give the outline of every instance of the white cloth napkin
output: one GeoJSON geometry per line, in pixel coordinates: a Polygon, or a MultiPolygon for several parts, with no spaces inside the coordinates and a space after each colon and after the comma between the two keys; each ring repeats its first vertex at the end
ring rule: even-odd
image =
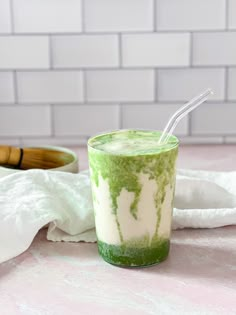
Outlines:
{"type": "MultiPolygon", "coordinates": [[[[94,226],[94,220],[89,175],[88,170],[77,174],[37,170],[21,171],[13,173],[10,169],[0,168],[0,263],[16,256],[25,251],[30,245],[37,232],[48,223],[47,239],[53,241],[96,242],[96,237],[94,226]]],[[[211,228],[228,225],[236,224],[236,172],[223,173],[198,171],[179,170],[177,176],[175,203],[173,215],[173,229],[190,227],[195,228],[211,228]]]]}

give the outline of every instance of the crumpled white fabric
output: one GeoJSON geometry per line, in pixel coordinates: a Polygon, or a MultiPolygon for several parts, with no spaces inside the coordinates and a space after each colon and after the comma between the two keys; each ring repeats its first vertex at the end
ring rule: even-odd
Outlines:
{"type": "Polygon", "coordinates": [[[192,170],[178,170],[177,174],[172,226],[173,229],[190,228],[213,228],[236,224],[236,172],[215,172],[192,170]]]}
{"type": "MultiPolygon", "coordinates": [[[[22,171],[13,173],[8,169],[0,167],[0,263],[18,255],[26,250],[39,230],[48,224],[47,239],[54,241],[95,242],[96,238],[89,175],[89,171],[84,171],[78,174],[51,171],[35,170],[22,171]]],[[[173,229],[186,228],[213,228],[228,225],[236,224],[236,172],[211,172],[201,171],[179,170],[177,174],[175,205],[173,216],[173,229]]]]}

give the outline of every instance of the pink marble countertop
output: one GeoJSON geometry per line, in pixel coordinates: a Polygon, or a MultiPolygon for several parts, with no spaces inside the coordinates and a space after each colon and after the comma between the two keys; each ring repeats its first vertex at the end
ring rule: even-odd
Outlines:
{"type": "MultiPolygon", "coordinates": [[[[128,269],[115,267],[106,263],[98,256],[96,244],[80,243],[55,243],[45,240],[45,229],[39,233],[28,250],[18,257],[0,265],[0,315],[22,314],[27,315],[73,315],[100,314],[104,315],[117,314],[139,315],[154,314],[195,314],[212,315],[223,314],[230,315],[236,313],[236,225],[217,229],[187,229],[173,232],[172,239],[171,251],[168,259],[159,265],[141,269],[128,269]]],[[[227,171],[236,169],[236,146],[185,146],[180,149],[178,167],[185,168],[206,169],[227,171]]],[[[81,169],[87,168],[86,148],[75,149],[79,156],[81,169]]]]}

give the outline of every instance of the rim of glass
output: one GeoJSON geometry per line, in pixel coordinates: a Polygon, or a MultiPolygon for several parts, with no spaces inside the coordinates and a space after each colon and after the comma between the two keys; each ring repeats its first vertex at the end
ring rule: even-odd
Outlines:
{"type": "MultiPolygon", "coordinates": [[[[137,128],[139,129],[134,128],[130,128],[128,129],[121,129],[113,130],[105,132],[102,132],[90,137],[87,142],[87,146],[92,149],[97,151],[106,153],[110,155],[113,155],[113,154],[97,148],[94,147],[91,142],[95,140],[98,138],[109,135],[116,134],[120,132],[127,132],[132,131],[143,132],[162,133],[162,131],[158,130],[147,129],[143,129],[137,128]]],[[[179,140],[175,135],[171,135],[170,139],[174,139],[173,146],[169,147],[170,148],[166,151],[169,151],[179,146],[179,140]]],[[[149,154],[155,154],[155,152],[153,152],[149,154]]],[[[168,145],[170,145],[170,142],[168,142],[168,145]]],[[[164,149],[165,145],[165,143],[163,146],[164,149]]],[[[126,156],[122,154],[121,156],[126,156]]],[[[115,155],[117,155],[118,154],[114,154],[115,155]]],[[[146,154],[148,154],[147,152],[146,154]]],[[[140,155],[142,155],[141,153],[140,155]]]]}

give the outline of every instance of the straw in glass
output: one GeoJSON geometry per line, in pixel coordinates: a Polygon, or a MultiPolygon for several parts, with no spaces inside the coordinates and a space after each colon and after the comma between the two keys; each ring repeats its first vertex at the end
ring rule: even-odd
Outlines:
{"type": "Polygon", "coordinates": [[[190,112],[196,108],[204,102],[205,102],[210,94],[213,94],[212,90],[209,87],[206,91],[195,97],[185,104],[172,115],[162,133],[161,137],[159,138],[158,145],[162,145],[166,143],[167,143],[179,121],[184,117],[190,112]]]}

